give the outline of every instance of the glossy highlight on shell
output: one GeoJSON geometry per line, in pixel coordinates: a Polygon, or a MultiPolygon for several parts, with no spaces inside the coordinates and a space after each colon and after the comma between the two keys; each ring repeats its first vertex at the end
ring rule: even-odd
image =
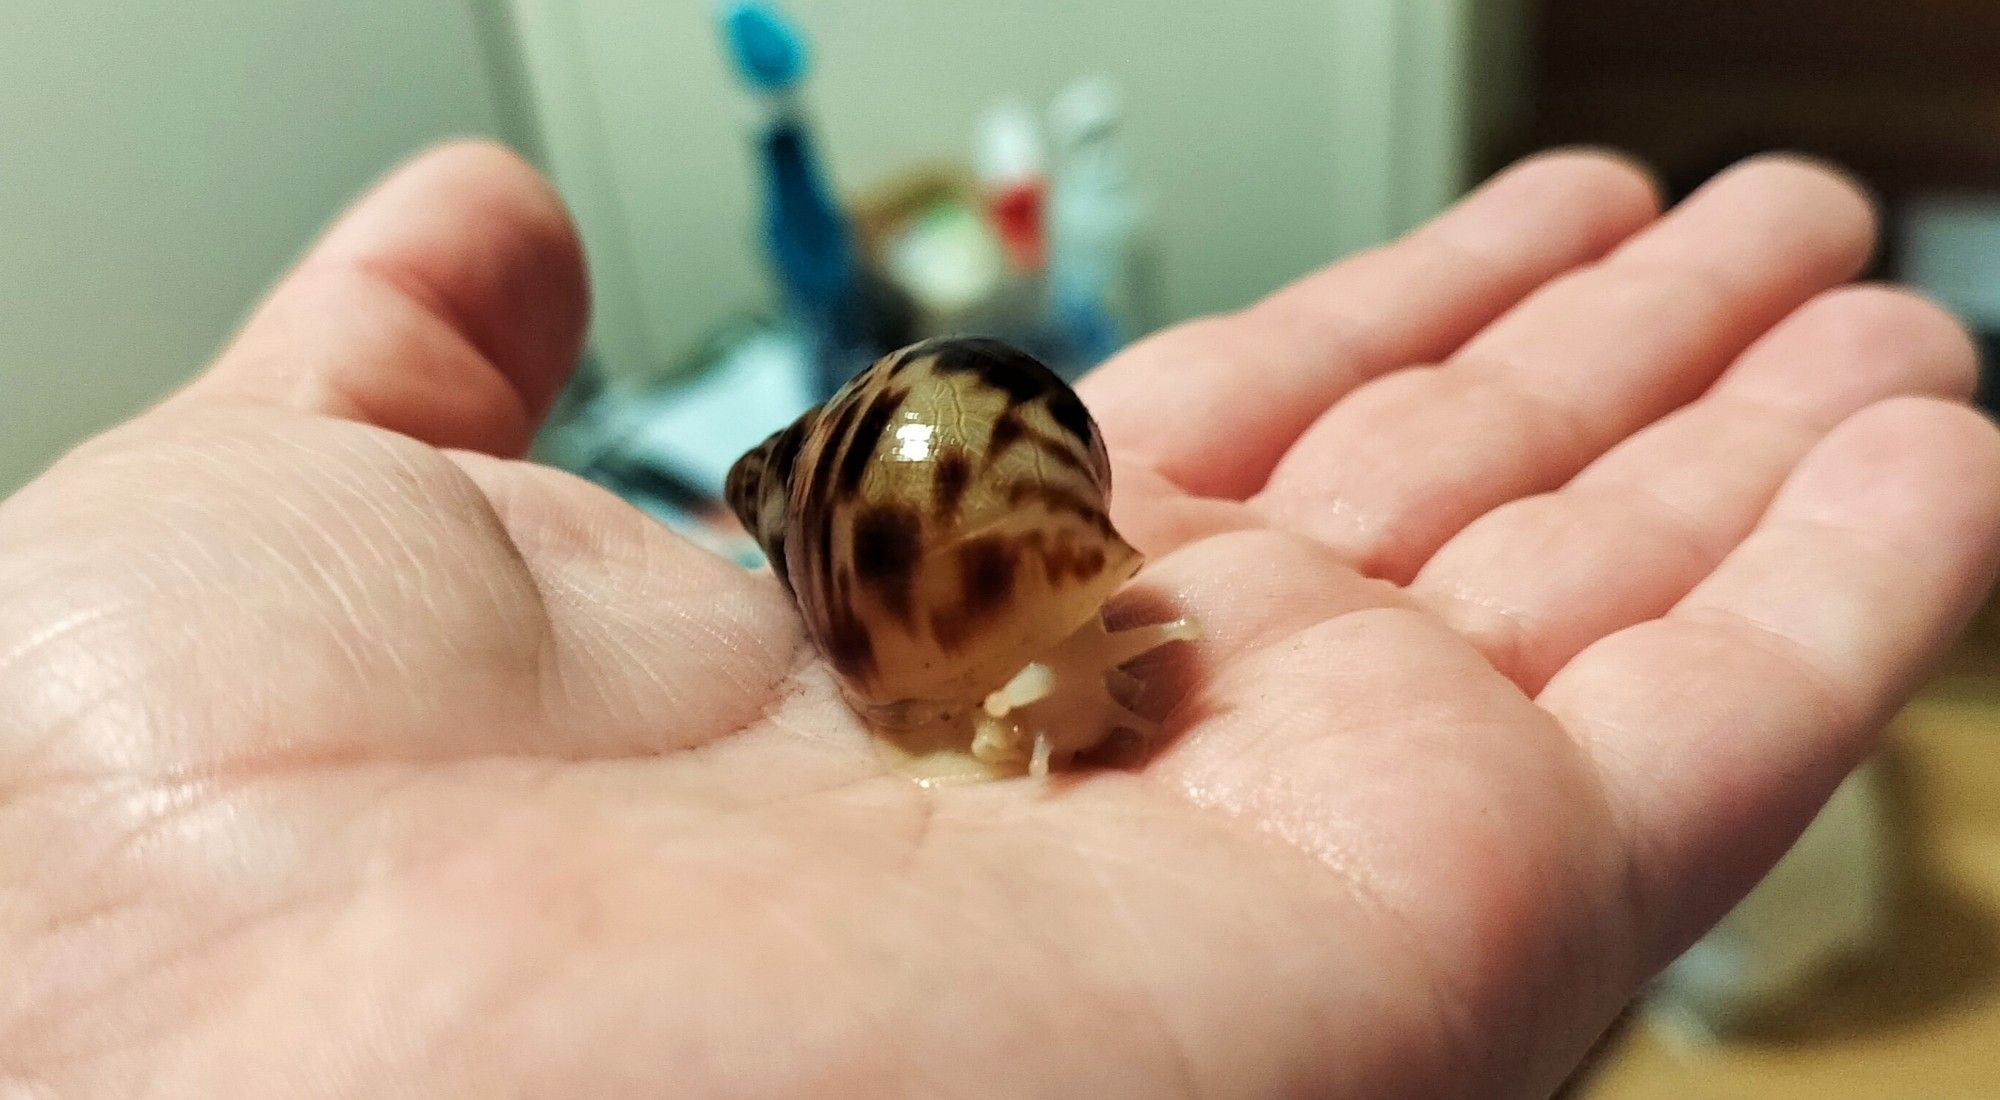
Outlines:
{"type": "Polygon", "coordinates": [[[1148,725],[1115,698],[1108,683],[1129,681],[1116,666],[1193,630],[1185,621],[1109,634],[1098,617],[1106,600],[1138,572],[1143,559],[1115,530],[1109,517],[1111,466],[1093,420],[1068,384],[1032,357],[999,341],[959,338],[926,341],[882,358],[834,396],[741,458],[729,474],[728,501],[795,598],[810,635],[830,662],[849,701],[872,726],[899,744],[912,771],[933,777],[1041,772],[1100,742],[1119,727],[1145,732],[1148,725]]]}

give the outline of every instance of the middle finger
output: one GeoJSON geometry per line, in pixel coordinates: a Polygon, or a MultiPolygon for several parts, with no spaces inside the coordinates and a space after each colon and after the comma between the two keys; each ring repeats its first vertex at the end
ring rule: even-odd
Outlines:
{"type": "Polygon", "coordinates": [[[1723,174],[1602,263],[1553,282],[1491,326],[1441,366],[1402,371],[1365,386],[1322,416],[1281,463],[1256,503],[1274,521],[1320,538],[1368,574],[1406,582],[1447,538],[1495,506],[1561,484],[1622,438],[1695,397],[1758,336],[1813,295],[1856,274],[1873,246],[1873,217],[1866,199],[1841,176],[1793,158],[1761,158],[1723,174]]]}

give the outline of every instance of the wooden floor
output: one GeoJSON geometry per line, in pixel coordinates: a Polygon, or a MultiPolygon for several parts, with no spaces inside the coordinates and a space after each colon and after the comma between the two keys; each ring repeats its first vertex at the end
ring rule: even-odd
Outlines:
{"type": "Polygon", "coordinates": [[[1882,949],[1749,1036],[1717,1046],[1698,1045],[1640,1013],[1613,1040],[1603,1061],[1574,1094],[1589,1100],[1847,1100],[1851,1098],[1922,1098],[1926,1100],[2000,1100],[2000,674],[2000,652],[1988,635],[1962,652],[1951,670],[1906,713],[1893,731],[1888,752],[1906,853],[1892,939],[1882,949]]]}

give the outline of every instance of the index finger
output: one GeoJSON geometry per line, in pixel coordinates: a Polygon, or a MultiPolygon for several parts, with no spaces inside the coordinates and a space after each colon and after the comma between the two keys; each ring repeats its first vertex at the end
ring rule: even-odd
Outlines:
{"type": "Polygon", "coordinates": [[[1152,467],[1191,493],[1241,498],[1257,490],[1298,436],[1338,399],[1368,379],[1414,363],[1440,361],[1546,281],[1605,255],[1658,216],[1659,198],[1649,179],[1634,165],[1608,154],[1546,153],[1502,173],[1441,217],[1394,243],[1363,253],[1302,279],[1240,313],[1182,324],[1141,342],[1088,376],[1079,387],[1113,450],[1152,467]]]}

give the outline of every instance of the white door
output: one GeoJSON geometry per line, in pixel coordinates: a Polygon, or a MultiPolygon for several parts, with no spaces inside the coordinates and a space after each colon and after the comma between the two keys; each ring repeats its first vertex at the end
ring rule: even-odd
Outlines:
{"type": "MultiPolygon", "coordinates": [[[[974,119],[998,97],[1044,100],[1077,75],[1106,73],[1125,90],[1132,156],[1152,199],[1162,307],[1175,318],[1235,307],[1341,253],[1387,238],[1439,207],[1462,187],[1483,106],[1498,102],[1500,83],[1477,63],[1509,22],[1492,0],[1274,0],[1171,4],[1144,0],[788,0],[784,8],[811,36],[812,73],[808,89],[837,187],[852,193],[919,162],[965,158],[974,119]]],[[[744,133],[752,112],[722,62],[708,0],[507,0],[545,155],[582,224],[597,289],[596,346],[612,373],[631,378],[671,361],[719,317],[768,297],[755,243],[757,186],[744,133]]]]}

